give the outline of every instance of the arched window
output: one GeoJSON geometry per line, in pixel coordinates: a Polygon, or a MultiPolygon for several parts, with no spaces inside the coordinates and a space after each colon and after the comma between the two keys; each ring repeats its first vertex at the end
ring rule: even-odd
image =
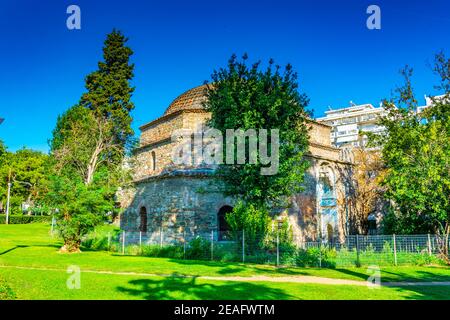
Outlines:
{"type": "Polygon", "coordinates": [[[219,241],[229,240],[230,236],[230,232],[231,230],[226,220],[226,214],[233,211],[233,207],[226,205],[222,207],[221,207],[218,213],[217,219],[218,225],[218,237],[219,241]]]}
{"type": "Polygon", "coordinates": [[[152,160],[151,166],[153,171],[157,170],[156,169],[156,155],[154,151],[152,151],[151,154],[151,162],[152,160]]]}
{"type": "Polygon", "coordinates": [[[143,232],[147,232],[147,212],[146,207],[141,207],[140,212],[140,222],[139,231],[143,232]]]}

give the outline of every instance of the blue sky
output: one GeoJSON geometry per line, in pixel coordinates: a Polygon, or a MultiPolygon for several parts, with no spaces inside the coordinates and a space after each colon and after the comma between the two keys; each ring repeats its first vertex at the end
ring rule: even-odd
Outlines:
{"type": "Polygon", "coordinates": [[[0,117],[6,119],[0,127],[0,137],[12,151],[24,146],[46,151],[57,116],[76,103],[84,90],[84,76],[96,69],[105,35],[115,27],[123,31],[130,39],[129,44],[135,53],[132,59],[136,66],[134,84],[136,89],[133,99],[136,105],[133,126],[137,133],[139,126],[161,115],[173,99],[186,90],[207,80],[214,69],[225,65],[232,52],[241,55],[247,51],[251,60],[267,60],[272,57],[279,64],[291,63],[299,75],[300,90],[308,95],[311,100],[309,108],[315,110],[315,116],[321,116],[328,106],[335,108],[347,106],[349,102],[378,104],[382,98],[390,97],[393,88],[402,82],[397,70],[408,63],[415,69],[414,86],[421,102],[424,94],[437,94],[433,87],[438,82],[430,67],[435,52],[442,50],[450,55],[449,33],[450,29],[450,2],[446,0],[410,1],[351,0],[341,1],[267,1],[219,1],[164,1],[42,0],[38,1],[2,0],[0,4],[0,32],[2,41],[0,47],[0,117]],[[66,9],[71,3],[81,7],[81,30],[68,30],[66,26],[66,9]],[[381,7],[381,30],[366,29],[366,9],[371,3],[381,7]]]}

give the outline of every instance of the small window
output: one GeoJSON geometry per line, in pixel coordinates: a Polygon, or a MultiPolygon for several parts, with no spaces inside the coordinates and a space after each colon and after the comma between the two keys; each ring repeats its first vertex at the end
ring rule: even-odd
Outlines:
{"type": "Polygon", "coordinates": [[[142,207],[140,210],[140,224],[139,231],[142,232],[146,233],[147,231],[147,211],[145,207],[142,207]]]}
{"type": "Polygon", "coordinates": [[[152,151],[151,156],[152,162],[151,166],[152,164],[152,170],[155,171],[156,169],[156,155],[154,151],[152,151]]]}

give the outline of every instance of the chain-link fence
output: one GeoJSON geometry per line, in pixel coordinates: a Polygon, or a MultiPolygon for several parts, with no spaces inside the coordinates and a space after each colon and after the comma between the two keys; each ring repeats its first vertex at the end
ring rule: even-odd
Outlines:
{"type": "Polygon", "coordinates": [[[376,265],[423,265],[439,262],[439,257],[445,251],[448,255],[449,240],[435,235],[351,235],[342,240],[303,242],[296,235],[288,234],[275,231],[263,236],[249,232],[220,232],[214,230],[208,233],[190,234],[183,232],[176,233],[159,228],[159,231],[150,233],[122,231],[105,235],[94,235],[85,240],[85,243],[97,249],[102,249],[125,255],[137,255],[183,259],[210,260],[214,261],[267,264],[289,266],[314,267],[334,267],[376,265]]]}

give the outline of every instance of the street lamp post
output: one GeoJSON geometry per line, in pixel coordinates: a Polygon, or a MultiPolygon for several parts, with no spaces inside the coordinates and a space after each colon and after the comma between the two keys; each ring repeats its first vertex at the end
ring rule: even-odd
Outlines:
{"type": "Polygon", "coordinates": [[[7,199],[6,216],[6,221],[5,221],[7,225],[9,223],[9,219],[10,203],[10,196],[11,186],[11,182],[8,182],[8,188],[7,199]]]}
{"type": "Polygon", "coordinates": [[[280,215],[277,219],[278,224],[277,237],[277,248],[276,246],[277,254],[277,266],[281,265],[280,264],[280,254],[279,249],[280,235],[280,231],[282,227],[283,223],[283,219],[280,215]]]}
{"type": "MultiPolygon", "coordinates": [[[[11,169],[9,173],[8,183],[7,202],[6,212],[6,216],[5,223],[8,224],[9,224],[10,206],[10,199],[12,182],[11,181],[11,169]]],[[[14,182],[30,186],[31,188],[32,184],[28,182],[18,181],[14,181],[14,182]]]]}

